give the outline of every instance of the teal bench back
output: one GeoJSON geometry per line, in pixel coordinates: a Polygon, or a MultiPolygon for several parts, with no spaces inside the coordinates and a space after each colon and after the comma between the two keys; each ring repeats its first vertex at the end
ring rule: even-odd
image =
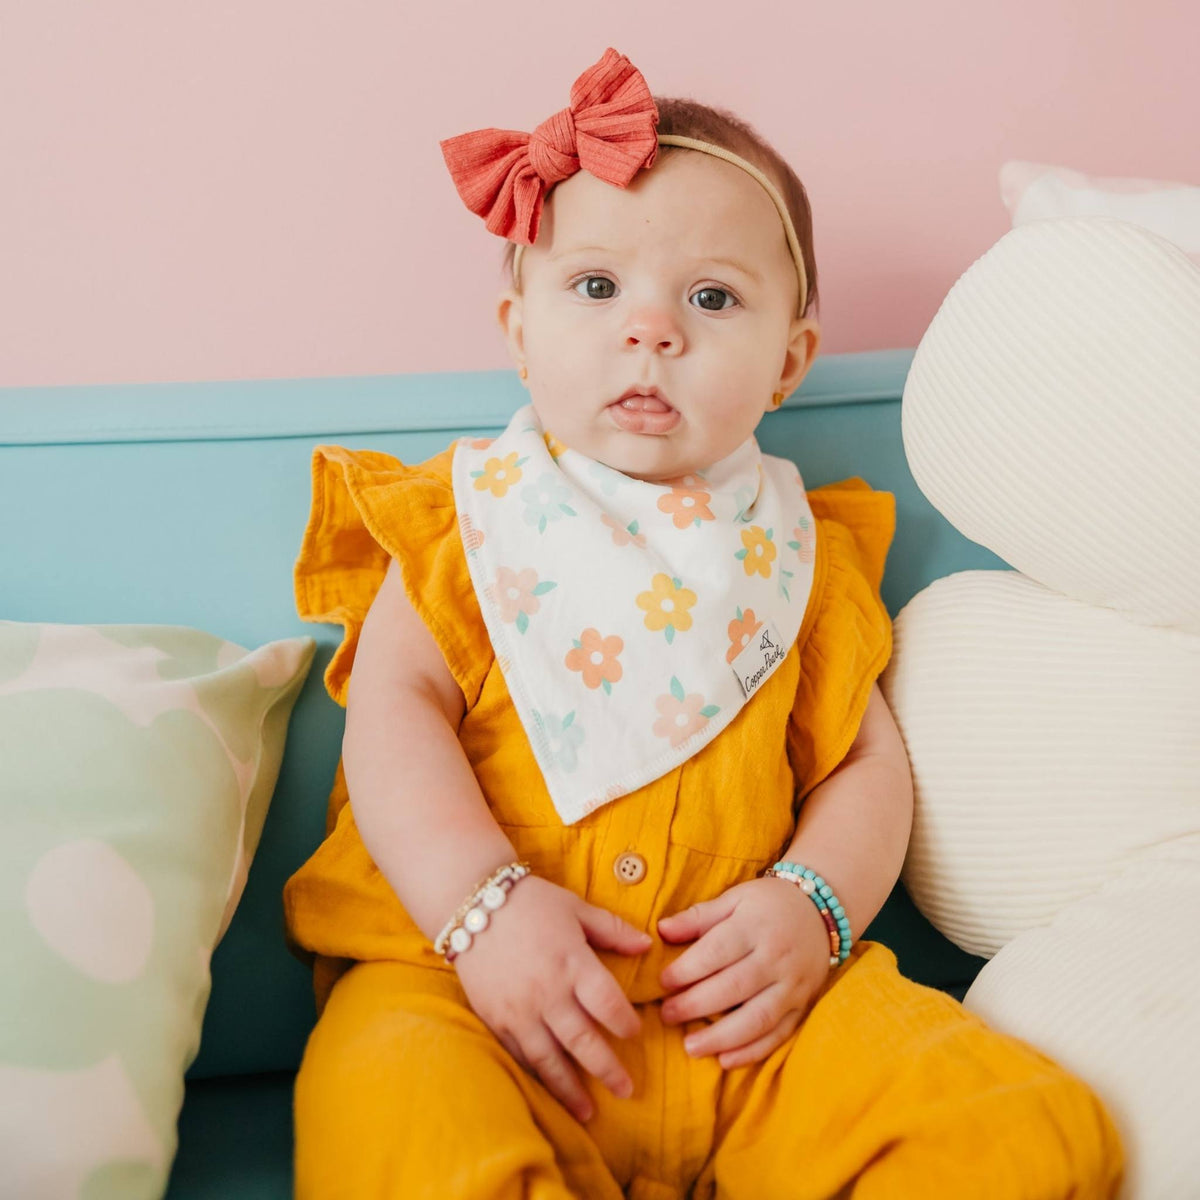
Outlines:
{"type": "MultiPolygon", "coordinates": [[[[324,693],[321,677],[340,631],[301,623],[293,607],[292,568],[308,512],[311,449],[322,442],[377,449],[412,463],[430,457],[460,435],[497,433],[528,396],[512,371],[449,374],[150,385],[0,389],[0,617],[16,620],[94,623],[166,623],[196,626],[247,646],[306,632],[318,637],[318,657],[294,714],[279,782],[240,908],[212,963],[213,986],[193,1078],[295,1068],[314,1016],[309,973],[283,946],[281,892],[284,882],[319,843],[342,734],[342,712],[324,693]]],[[[893,617],[913,595],[939,576],[969,568],[1006,568],[1006,564],[950,527],[918,491],[906,465],[901,439],[900,402],[911,350],[836,355],[818,359],[801,389],[759,427],[763,451],[795,460],[809,488],[854,475],[897,496],[898,526],[882,586],[893,617]]],[[[867,934],[893,946],[906,975],[960,994],[981,964],[937,935],[898,888],[867,934]]]]}

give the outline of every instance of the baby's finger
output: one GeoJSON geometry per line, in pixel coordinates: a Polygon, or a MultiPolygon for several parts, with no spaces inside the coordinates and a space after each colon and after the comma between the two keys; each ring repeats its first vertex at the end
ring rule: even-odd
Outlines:
{"type": "Polygon", "coordinates": [[[532,1071],[530,1064],[516,1039],[509,1033],[497,1033],[498,1039],[509,1053],[525,1071],[532,1071]]]}
{"type": "Polygon", "coordinates": [[[581,901],[579,912],[579,919],[589,942],[593,946],[626,954],[644,953],[653,943],[653,938],[643,931],[639,930],[610,911],[581,901]]]}
{"type": "Polygon", "coordinates": [[[574,994],[585,1011],[618,1037],[623,1038],[635,1036],[641,1031],[641,1020],[633,1006],[610,971],[593,955],[589,954],[590,962],[581,968],[574,984],[574,994]]]}
{"type": "Polygon", "coordinates": [[[562,1048],[551,1031],[540,1020],[522,1031],[520,1041],[521,1049],[532,1071],[552,1094],[582,1122],[589,1120],[594,1113],[591,1100],[562,1048]]]}
{"type": "Polygon", "coordinates": [[[791,1010],[773,1030],[751,1043],[718,1054],[718,1062],[723,1069],[728,1069],[749,1064],[764,1059],[789,1038],[800,1022],[802,1016],[798,1010],[791,1010]]]}
{"type": "Polygon", "coordinates": [[[627,1098],[632,1094],[633,1081],[596,1026],[574,999],[570,998],[558,1008],[544,1012],[543,1018],[561,1046],[593,1076],[599,1080],[618,1097],[627,1098]]]}
{"type": "Polygon", "coordinates": [[[772,984],[717,1022],[686,1037],[684,1042],[685,1050],[694,1057],[718,1054],[755,1042],[772,1035],[780,1024],[782,1018],[781,1003],[784,990],[783,985],[772,984]]]}
{"type": "Polygon", "coordinates": [[[665,989],[672,990],[704,978],[740,960],[753,951],[754,947],[746,931],[733,922],[727,920],[714,927],[665,968],[660,976],[660,982],[665,989]]]}
{"type": "Polygon", "coordinates": [[[660,935],[670,941],[686,941],[693,940],[706,932],[717,923],[729,917],[737,906],[737,901],[732,891],[728,891],[710,900],[696,903],[686,909],[659,919],[658,928],[660,935]]]}
{"type": "Polygon", "coordinates": [[[750,954],[728,967],[665,999],[660,1009],[663,1021],[668,1024],[676,1024],[726,1011],[752,998],[772,981],[766,964],[760,957],[750,954]]]}

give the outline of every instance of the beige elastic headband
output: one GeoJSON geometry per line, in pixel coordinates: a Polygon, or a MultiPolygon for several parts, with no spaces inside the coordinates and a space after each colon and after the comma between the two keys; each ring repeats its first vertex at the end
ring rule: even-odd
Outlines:
{"type": "MultiPolygon", "coordinates": [[[[765,190],[774,204],[783,222],[788,243],[796,268],[799,284],[799,303],[797,312],[802,315],[806,309],[807,293],[807,277],[803,256],[790,214],[782,197],[773,182],[756,166],[725,148],[720,146],[684,136],[660,134],[657,139],[660,145],[680,146],[710,154],[738,166],[752,176],[765,190]]],[[[520,265],[524,244],[516,243],[513,261],[514,283],[520,288],[520,265]]]]}

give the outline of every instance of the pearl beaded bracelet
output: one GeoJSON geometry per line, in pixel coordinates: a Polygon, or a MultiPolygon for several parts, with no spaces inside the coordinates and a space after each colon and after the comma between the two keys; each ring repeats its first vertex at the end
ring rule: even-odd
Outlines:
{"type": "Polygon", "coordinates": [[[848,958],[852,942],[850,924],[843,907],[825,880],[810,869],[796,863],[781,860],[763,873],[765,877],[783,878],[797,885],[814,902],[829,932],[831,950],[830,967],[836,967],[848,958]]]}
{"type": "Polygon", "coordinates": [[[474,936],[488,927],[491,914],[505,903],[508,893],[517,881],[529,873],[528,862],[514,862],[501,867],[476,887],[439,933],[434,942],[434,950],[450,962],[471,945],[474,936]]]}

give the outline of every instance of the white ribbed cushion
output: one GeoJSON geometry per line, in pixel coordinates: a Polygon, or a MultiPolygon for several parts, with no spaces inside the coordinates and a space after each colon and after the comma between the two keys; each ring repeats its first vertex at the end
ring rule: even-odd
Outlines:
{"type": "Polygon", "coordinates": [[[1011,216],[1013,227],[1036,220],[1089,216],[1106,216],[1142,226],[1176,244],[1200,265],[1200,187],[1174,182],[1132,177],[1105,177],[1089,175],[1063,167],[1022,161],[1010,161],[1003,164],[999,174],[1001,197],[1011,216]]]}
{"type": "MultiPolygon", "coordinates": [[[[1094,895],[1065,907],[1048,927],[1022,934],[997,954],[978,976],[964,1003],[995,1027],[1030,1042],[1085,1079],[1103,1096],[1122,1133],[1127,1161],[1123,1196],[1145,1200],[1190,1200],[1200,1194],[1200,1002],[1200,840],[1193,837],[1147,855],[1094,895]]],[[[1130,795],[1131,807],[1137,807],[1137,792],[1130,795]]]]}
{"type": "Polygon", "coordinates": [[[894,655],[880,683],[903,735],[915,775],[915,822],[902,878],[920,910],[949,938],[972,952],[990,957],[1020,932],[1048,923],[1062,907],[1095,891],[1113,876],[1170,841],[1200,831],[1200,637],[1136,624],[1120,614],[1061,596],[1012,571],[969,571],[939,580],[912,599],[894,621],[894,655]]]}
{"type": "Polygon", "coordinates": [[[902,429],[909,465],[921,490],[955,527],[1032,578],[1068,596],[1117,609],[1140,622],[1200,632],[1200,271],[1178,247],[1142,229],[1107,217],[1037,221],[1009,232],[957,281],[919,345],[907,380],[902,407],[902,429]]]}
{"type": "Polygon", "coordinates": [[[1178,249],[1154,235],[1107,218],[1034,222],[1007,235],[955,284],[918,349],[903,397],[902,424],[910,468],[927,497],[960,531],[1006,558],[1018,571],[966,572],[939,580],[912,599],[894,622],[894,655],[880,683],[906,742],[916,785],[914,830],[902,877],[919,907],[951,940],[991,959],[967,995],[968,1007],[1059,1060],[1097,1088],[1119,1122],[1130,1162],[1124,1196],[1147,1200],[1200,1196],[1200,876],[1200,271],[1178,249]]]}

